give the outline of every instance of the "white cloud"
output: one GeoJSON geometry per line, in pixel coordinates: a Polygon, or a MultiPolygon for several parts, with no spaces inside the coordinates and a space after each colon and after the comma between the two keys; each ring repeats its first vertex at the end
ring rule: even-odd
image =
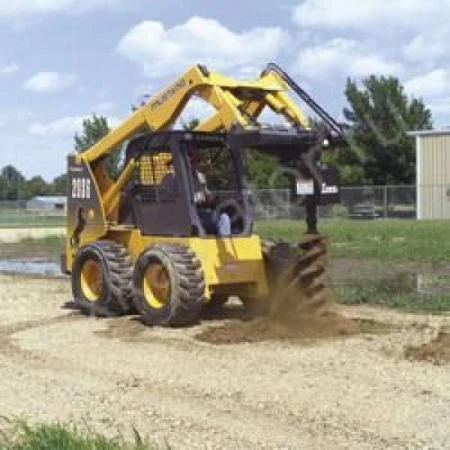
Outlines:
{"type": "Polygon", "coordinates": [[[405,89],[410,93],[416,96],[431,97],[436,97],[445,95],[450,96],[450,69],[437,69],[409,80],[405,85],[405,89]]]}
{"type": "Polygon", "coordinates": [[[14,73],[18,71],[19,70],[19,66],[18,65],[14,63],[12,63],[8,64],[0,65],[0,76],[3,75],[9,75],[14,73]]]}
{"type": "Polygon", "coordinates": [[[28,130],[30,134],[39,137],[50,137],[73,136],[76,132],[81,130],[84,116],[67,116],[69,117],[64,117],[55,121],[47,123],[35,122],[31,124],[28,130]]]}
{"type": "MultiPolygon", "coordinates": [[[[52,137],[59,138],[72,138],[76,132],[80,132],[82,129],[82,122],[90,115],[83,116],[67,116],[57,120],[48,123],[34,122],[29,126],[28,131],[30,135],[42,138],[52,137]]],[[[119,124],[120,120],[118,117],[108,117],[108,123],[112,128],[119,124]]]]}
{"type": "Polygon", "coordinates": [[[258,66],[277,56],[287,39],[286,33],[279,27],[262,28],[258,27],[237,34],[215,20],[198,17],[192,17],[184,23],[170,28],[165,28],[161,22],[153,21],[144,21],[131,28],[120,41],[116,51],[140,65],[148,76],[155,77],[176,73],[193,64],[200,63],[209,65],[213,68],[223,69],[258,66]]]}
{"type": "Polygon", "coordinates": [[[442,59],[441,58],[450,56],[450,51],[447,44],[450,39],[450,31],[446,25],[443,29],[434,29],[418,35],[413,38],[404,48],[404,56],[409,60],[415,62],[419,61],[430,62],[442,59]]]}
{"type": "Polygon", "coordinates": [[[336,76],[349,75],[359,77],[366,76],[372,74],[381,74],[388,75],[401,73],[403,69],[401,64],[395,61],[391,61],[376,53],[371,51],[366,45],[354,40],[340,38],[336,38],[319,45],[305,48],[300,50],[293,66],[295,72],[302,76],[308,77],[312,79],[333,80],[336,76]]]}
{"type": "Polygon", "coordinates": [[[63,74],[55,72],[38,72],[28,79],[23,85],[24,89],[37,92],[46,92],[51,93],[56,92],[60,92],[67,89],[72,86],[76,81],[76,76],[72,74],[63,74]]]}
{"type": "Polygon", "coordinates": [[[345,4],[334,0],[304,0],[294,9],[293,18],[299,26],[348,29],[362,29],[366,33],[380,33],[379,24],[385,27],[389,25],[399,29],[414,29],[420,26],[424,27],[442,23],[447,20],[450,9],[450,0],[398,0],[394,2],[374,0],[362,0],[345,4]]]}
{"type": "Polygon", "coordinates": [[[68,12],[79,13],[98,8],[118,3],[118,0],[0,0],[0,18],[15,18],[37,14],[45,14],[61,12],[68,12]]]}

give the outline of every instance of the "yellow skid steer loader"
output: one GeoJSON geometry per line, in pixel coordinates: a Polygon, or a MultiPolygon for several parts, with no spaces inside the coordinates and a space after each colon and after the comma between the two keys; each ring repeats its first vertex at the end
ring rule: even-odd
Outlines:
{"type": "MultiPolygon", "coordinates": [[[[277,289],[297,283],[314,305],[323,302],[326,290],[323,240],[317,233],[317,203],[337,199],[336,179],[329,180],[318,162],[323,146],[332,147],[343,138],[341,126],[283,71],[276,64],[269,64],[257,80],[246,82],[240,81],[212,72],[202,65],[194,66],[160,93],[146,101],[121,124],[88,150],[68,157],[69,188],[66,250],[62,263],[64,272],[71,273],[74,302],[86,312],[101,316],[121,315],[137,309],[146,324],[181,325],[196,322],[204,305],[222,303],[230,296],[238,296],[248,305],[265,300],[267,308],[277,289]],[[294,173],[293,188],[305,206],[307,227],[306,236],[298,246],[263,242],[253,231],[254,215],[252,194],[245,173],[245,153],[249,148],[278,157],[281,164],[294,173]],[[202,98],[214,108],[214,114],[191,131],[172,129],[188,101],[195,96],[202,98]],[[116,180],[110,178],[104,164],[105,157],[121,145],[126,145],[124,167],[116,180]],[[268,127],[260,124],[259,117],[265,107],[284,117],[288,127],[268,127]],[[296,94],[320,117],[320,126],[311,127],[309,120],[289,96],[290,91],[296,94]]],[[[279,301],[272,313],[277,314],[284,303],[279,301]]]]}

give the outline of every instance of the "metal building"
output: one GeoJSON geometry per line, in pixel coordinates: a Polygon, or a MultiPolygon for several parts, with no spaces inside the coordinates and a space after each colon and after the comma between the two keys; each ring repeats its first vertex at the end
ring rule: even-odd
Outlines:
{"type": "Polygon", "coordinates": [[[52,212],[63,212],[66,210],[66,206],[67,200],[65,196],[37,196],[27,201],[26,206],[27,210],[39,211],[52,212]]]}
{"type": "Polygon", "coordinates": [[[450,130],[427,130],[425,131],[418,131],[409,133],[410,136],[414,136],[416,140],[416,171],[417,219],[450,219],[450,130]]]}

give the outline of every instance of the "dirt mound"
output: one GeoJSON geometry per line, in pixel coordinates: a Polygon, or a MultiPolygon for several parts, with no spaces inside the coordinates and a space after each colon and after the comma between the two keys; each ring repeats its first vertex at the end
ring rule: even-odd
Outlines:
{"type": "Polygon", "coordinates": [[[430,342],[419,347],[407,347],[405,351],[405,357],[410,360],[425,361],[430,362],[436,365],[440,365],[450,363],[450,333],[441,331],[435,339],[430,342]]]}
{"type": "Polygon", "coordinates": [[[218,345],[220,344],[249,343],[273,340],[286,340],[307,342],[311,340],[341,338],[352,336],[362,333],[377,333],[389,331],[389,325],[384,324],[369,320],[352,320],[330,310],[312,315],[299,317],[295,324],[278,322],[266,317],[254,319],[249,321],[231,321],[222,325],[209,327],[195,336],[198,340],[218,345]]]}
{"type": "Polygon", "coordinates": [[[333,311],[332,304],[332,296],[328,285],[326,240],[319,236],[314,236],[301,244],[302,253],[291,246],[277,246],[273,249],[271,261],[285,267],[278,276],[276,287],[270,303],[269,316],[248,321],[230,322],[218,327],[211,327],[196,335],[197,339],[215,344],[223,344],[247,342],[258,342],[268,340],[291,340],[322,339],[349,336],[369,331],[381,331],[380,324],[371,323],[347,318],[333,311]]]}

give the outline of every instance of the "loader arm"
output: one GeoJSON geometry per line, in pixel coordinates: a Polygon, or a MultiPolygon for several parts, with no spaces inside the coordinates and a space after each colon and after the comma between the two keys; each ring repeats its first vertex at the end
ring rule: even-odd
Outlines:
{"type": "Polygon", "coordinates": [[[145,127],[153,131],[162,131],[173,125],[180,116],[184,108],[190,99],[196,96],[201,98],[215,108],[216,112],[211,118],[200,125],[198,130],[205,131],[213,131],[228,130],[234,125],[239,125],[244,128],[254,125],[257,118],[266,105],[274,111],[285,116],[289,121],[304,128],[308,128],[308,122],[304,114],[286,95],[287,87],[286,83],[274,73],[263,74],[259,79],[254,82],[241,81],[226,77],[218,73],[211,73],[203,66],[192,66],[188,71],[162,91],[150,99],[117,127],[92,147],[79,155],[80,159],[91,164],[105,156],[123,142],[145,127]]]}
{"type": "Polygon", "coordinates": [[[276,71],[264,71],[256,81],[245,81],[229,78],[219,73],[211,72],[204,66],[197,65],[192,67],[177,79],[135,111],[121,124],[112,130],[96,144],[84,152],[74,155],[76,163],[88,166],[93,177],[99,200],[105,229],[107,222],[116,222],[120,190],[127,182],[127,177],[132,175],[131,167],[136,162],[130,161],[124,171],[125,175],[114,181],[109,178],[99,161],[141,130],[162,131],[171,127],[177,121],[188,102],[194,97],[201,98],[215,109],[214,114],[198,126],[197,131],[229,131],[234,125],[246,129],[260,126],[258,119],[261,112],[266,106],[284,117],[291,125],[304,129],[309,129],[309,124],[305,115],[288,96],[289,85],[276,71]]]}

